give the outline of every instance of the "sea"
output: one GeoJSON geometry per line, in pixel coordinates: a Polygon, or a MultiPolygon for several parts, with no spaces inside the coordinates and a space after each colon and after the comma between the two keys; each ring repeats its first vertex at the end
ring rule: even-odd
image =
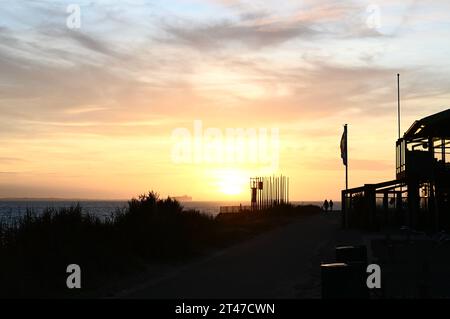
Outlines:
{"type": "MultiPolygon", "coordinates": [[[[0,222],[9,223],[13,222],[30,211],[37,215],[41,213],[47,208],[58,208],[75,206],[79,203],[84,212],[92,214],[104,219],[110,218],[117,211],[127,207],[127,201],[122,200],[54,200],[21,199],[19,200],[0,200],[0,222]]],[[[206,214],[213,216],[218,214],[221,206],[238,206],[241,204],[244,206],[249,205],[249,202],[217,201],[187,201],[180,204],[186,209],[194,209],[206,214]]],[[[320,206],[322,206],[322,202],[316,201],[293,201],[292,204],[299,205],[306,205],[310,204],[320,206]]],[[[335,201],[333,210],[340,210],[340,202],[335,201]]]]}

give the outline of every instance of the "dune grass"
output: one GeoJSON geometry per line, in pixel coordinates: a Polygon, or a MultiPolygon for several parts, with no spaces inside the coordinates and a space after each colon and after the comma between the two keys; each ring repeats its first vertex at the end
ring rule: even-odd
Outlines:
{"type": "Polygon", "coordinates": [[[215,218],[193,210],[184,210],[180,203],[170,198],[162,199],[153,191],[136,199],[129,200],[127,209],[115,211],[108,220],[102,220],[88,213],[84,213],[79,205],[68,208],[49,208],[39,215],[29,212],[12,225],[0,225],[0,297],[63,297],[78,296],[87,291],[93,291],[110,278],[125,275],[142,270],[146,264],[154,262],[176,262],[206,253],[213,249],[225,246],[285,222],[292,217],[321,211],[318,207],[296,207],[289,205],[282,205],[260,212],[244,212],[237,214],[220,215],[215,218]],[[82,270],[82,290],[69,290],[66,286],[66,267],[70,264],[79,264],[82,270]]]}

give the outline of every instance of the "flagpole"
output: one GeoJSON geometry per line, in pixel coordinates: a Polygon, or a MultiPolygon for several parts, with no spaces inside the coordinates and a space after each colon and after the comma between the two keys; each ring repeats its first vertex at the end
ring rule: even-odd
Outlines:
{"type": "Polygon", "coordinates": [[[347,144],[348,138],[348,133],[347,124],[344,125],[345,137],[345,142],[346,148],[345,146],[346,158],[345,172],[346,176],[346,190],[348,190],[348,142],[347,144]]]}
{"type": "Polygon", "coordinates": [[[345,166],[345,191],[340,192],[342,196],[341,201],[341,209],[343,213],[342,216],[343,219],[342,222],[343,227],[346,228],[348,224],[347,215],[347,210],[346,203],[348,188],[348,143],[347,124],[344,124],[344,130],[343,134],[341,138],[340,146],[341,152],[341,157],[345,166]]]}
{"type": "Polygon", "coordinates": [[[398,117],[398,137],[400,140],[401,134],[401,127],[400,112],[400,74],[397,74],[397,95],[398,117]]]}

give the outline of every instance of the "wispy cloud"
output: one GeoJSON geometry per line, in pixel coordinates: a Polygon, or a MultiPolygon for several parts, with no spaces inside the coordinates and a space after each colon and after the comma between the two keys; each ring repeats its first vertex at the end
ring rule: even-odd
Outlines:
{"type": "Polygon", "coordinates": [[[222,21],[222,22],[211,24],[192,27],[184,26],[165,26],[164,29],[171,37],[164,40],[170,43],[174,43],[178,42],[199,50],[205,50],[218,49],[230,43],[256,49],[279,44],[297,38],[307,39],[318,33],[307,25],[299,24],[291,24],[271,23],[255,25],[245,25],[239,24],[229,21],[222,21]]]}

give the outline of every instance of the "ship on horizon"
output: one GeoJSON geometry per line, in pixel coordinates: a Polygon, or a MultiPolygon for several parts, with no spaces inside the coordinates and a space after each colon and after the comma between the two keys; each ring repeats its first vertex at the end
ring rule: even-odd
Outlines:
{"type": "Polygon", "coordinates": [[[173,199],[178,200],[176,201],[183,202],[192,201],[192,197],[187,195],[183,195],[181,196],[174,196],[173,199]]]}

